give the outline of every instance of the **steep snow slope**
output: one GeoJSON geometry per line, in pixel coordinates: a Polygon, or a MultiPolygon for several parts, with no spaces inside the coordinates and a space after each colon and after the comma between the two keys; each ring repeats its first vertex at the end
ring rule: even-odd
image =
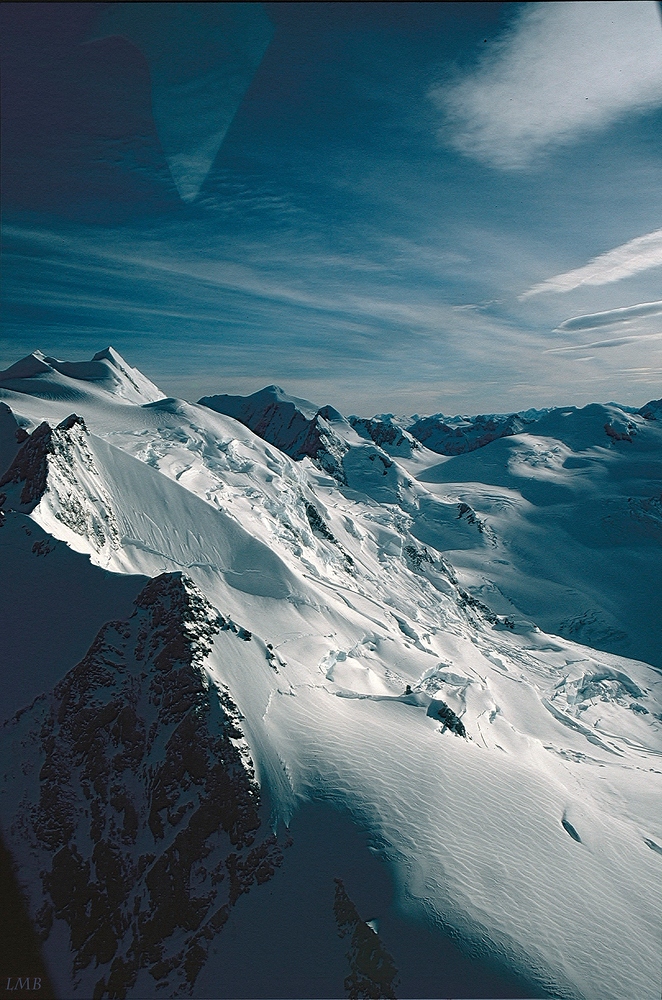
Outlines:
{"type": "Polygon", "coordinates": [[[206,396],[198,401],[201,405],[239,420],[261,437],[295,459],[300,459],[307,455],[316,460],[318,465],[343,482],[342,459],[348,448],[345,438],[348,432],[352,436],[351,427],[338,411],[331,407],[318,408],[308,401],[288,395],[280,387],[272,385],[248,397],[225,395],[206,396]]]}
{"type": "MultiPolygon", "coordinates": [[[[387,416],[368,421],[350,418],[355,430],[386,448],[362,449],[338,419],[333,431],[345,450],[335,471],[311,453],[313,460],[334,474],[338,482],[385,504],[400,506],[407,531],[424,545],[453,553],[460,549],[467,554],[454,560],[469,572],[461,578],[472,593],[499,613],[527,617],[549,630],[566,634],[611,652],[622,653],[662,665],[662,609],[655,581],[659,575],[659,509],[662,492],[661,429],[654,401],[637,411],[610,404],[470,418],[451,418],[441,427],[439,417],[421,418],[409,429],[436,431],[425,443],[456,457],[453,464],[420,473],[435,460],[427,448],[413,448],[394,418],[387,416]],[[560,453],[564,453],[553,476],[551,455],[560,453]],[[409,477],[416,477],[425,489],[415,486],[409,477]],[[460,532],[456,520],[469,530],[460,532]],[[480,572],[489,562],[489,573],[480,572]]],[[[233,413],[267,439],[281,442],[296,459],[302,456],[284,432],[322,412],[306,401],[293,400],[275,386],[249,397],[213,397],[219,407],[233,413]]]]}
{"type": "Polygon", "coordinates": [[[406,477],[388,455],[409,455],[420,447],[409,434],[381,421],[363,422],[353,416],[349,422],[332,406],[317,407],[309,401],[290,396],[277,386],[270,386],[248,397],[221,395],[203,397],[199,403],[217,412],[234,417],[259,436],[296,460],[310,458],[319,469],[334,478],[339,484],[369,495],[381,503],[400,502],[408,485],[406,477]]]}
{"type": "MultiPolygon", "coordinates": [[[[23,517],[108,570],[151,576],[183,572],[213,608],[235,626],[211,638],[202,667],[214,690],[226,691],[237,709],[258,783],[269,801],[273,824],[291,821],[303,801],[324,800],[352,813],[371,832],[395,873],[397,908],[403,918],[453,930],[470,954],[499,958],[521,972],[544,995],[592,998],[656,997],[660,975],[656,914],[660,905],[659,861],[662,833],[654,803],[659,791],[662,710],[659,672],[642,663],[544,633],[512,604],[491,608],[457,580],[454,563],[467,575],[514,547],[509,520],[486,495],[516,499],[520,526],[530,507],[542,511],[567,458],[585,457],[571,441],[553,468],[526,460],[546,437],[509,437],[443,463],[424,449],[385,466],[375,445],[347,436],[342,461],[350,486],[326,474],[307,457],[296,462],[227,415],[175,399],[133,404],[94,386],[76,401],[77,420],[66,401],[3,390],[16,422],[31,435],[22,441],[0,489],[8,521],[23,517]],[[462,499],[456,480],[442,477],[457,462],[487,460],[483,491],[469,483],[477,502],[462,499]],[[510,486],[492,486],[489,455],[502,446],[511,448],[510,486]],[[527,501],[519,488],[541,492],[527,501]],[[428,465],[425,483],[413,480],[428,465]]],[[[615,423],[618,415],[607,408],[614,433],[593,448],[614,482],[630,481],[621,447],[655,462],[658,429],[639,415],[636,436],[615,423]]],[[[49,952],[81,996],[89,973],[72,967],[80,947],[58,925],[49,952]]],[[[2,820],[19,855],[20,778],[4,785],[2,820]]],[[[22,717],[3,730],[2,759],[26,759],[18,737],[22,717]]],[[[21,854],[34,912],[44,900],[32,860],[21,854]]],[[[198,983],[213,983],[217,961],[212,947],[198,983]]],[[[180,954],[183,938],[167,938],[166,955],[180,954]]],[[[85,831],[84,803],[74,797],[73,813],[85,831]]],[[[132,996],[150,995],[138,971],[132,996]]],[[[33,731],[37,716],[27,713],[23,725],[33,731]]],[[[537,553],[547,548],[540,521],[537,553]]],[[[397,941],[390,951],[398,967],[397,941]]]]}

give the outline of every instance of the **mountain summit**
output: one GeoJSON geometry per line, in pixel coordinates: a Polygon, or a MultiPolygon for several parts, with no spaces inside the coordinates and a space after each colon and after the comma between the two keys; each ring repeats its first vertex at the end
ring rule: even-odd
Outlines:
{"type": "Polygon", "coordinates": [[[145,403],[164,398],[164,394],[137,369],[130,366],[111,346],[94,355],[90,362],[68,362],[45,356],[39,351],[32,353],[0,373],[0,388],[49,399],[74,401],[84,397],[86,393],[95,393],[102,390],[119,400],[136,403],[145,403]]]}

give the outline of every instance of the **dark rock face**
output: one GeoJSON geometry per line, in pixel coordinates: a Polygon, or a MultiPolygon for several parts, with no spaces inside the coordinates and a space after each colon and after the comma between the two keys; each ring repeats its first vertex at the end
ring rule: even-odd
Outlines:
{"type": "Polygon", "coordinates": [[[434,565],[434,560],[430,555],[426,546],[420,549],[413,544],[409,544],[404,547],[404,551],[411,565],[419,570],[426,564],[434,565]]]}
{"type": "Polygon", "coordinates": [[[628,422],[624,427],[619,428],[609,423],[604,423],[604,429],[608,437],[615,442],[625,441],[632,444],[634,434],[636,434],[636,427],[632,422],[628,422]]]}
{"type": "Polygon", "coordinates": [[[107,545],[118,548],[120,536],[111,498],[96,467],[87,429],[82,417],[72,414],[53,428],[45,421],[30,434],[25,436],[15,458],[0,482],[0,487],[7,487],[7,492],[0,493],[0,508],[19,510],[23,513],[32,513],[47,492],[51,494],[54,516],[74,532],[90,541],[99,549],[107,545]],[[80,470],[86,471],[87,486],[81,481],[80,470]]]}
{"type": "Polygon", "coordinates": [[[392,957],[383,945],[377,933],[365,922],[361,919],[355,905],[347,894],[342,880],[336,878],[334,910],[339,936],[344,937],[351,936],[347,957],[350,967],[350,973],[343,983],[349,1000],[361,1000],[369,998],[395,1000],[394,987],[397,983],[398,972],[392,957]]]}
{"type": "Polygon", "coordinates": [[[308,456],[323,470],[341,483],[346,485],[346,476],[342,462],[343,457],[349,449],[347,443],[334,433],[322,416],[318,413],[310,423],[301,444],[291,452],[291,457],[298,459],[308,456]]]}
{"type": "Polygon", "coordinates": [[[43,422],[29,435],[19,435],[21,446],[13,461],[0,481],[0,487],[23,483],[20,500],[23,511],[29,513],[37,505],[47,488],[48,482],[48,456],[53,456],[66,450],[71,437],[70,432],[77,426],[86,434],[87,429],[83,418],[72,413],[53,429],[47,422],[43,422]]]}
{"type": "Polygon", "coordinates": [[[514,630],[515,624],[509,617],[495,614],[489,607],[462,588],[458,586],[458,593],[457,604],[466,614],[471,622],[475,618],[483,618],[493,625],[514,630]]]}
{"type": "Polygon", "coordinates": [[[336,541],[335,537],[315,506],[311,502],[306,502],[305,507],[307,519],[314,533],[327,540],[332,542],[336,541]]]}
{"type": "Polygon", "coordinates": [[[338,547],[342,554],[346,571],[351,571],[354,566],[354,560],[342,547],[331,531],[328,525],[313,503],[309,502],[305,502],[305,508],[307,519],[314,534],[323,539],[338,547]]]}
{"type": "Polygon", "coordinates": [[[191,991],[209,948],[240,895],[270,878],[283,859],[275,837],[261,833],[260,794],[240,725],[241,717],[228,691],[211,684],[202,666],[217,632],[227,631],[229,657],[235,642],[251,637],[218,614],[190,581],[178,574],[164,574],[148,583],[136,600],[136,611],[129,620],[105,624],[84,659],[68,673],[49,696],[43,696],[5,727],[3,743],[27,760],[41,759],[41,768],[5,828],[29,890],[42,938],[47,941],[55,919],[66,924],[71,952],[62,965],[72,982],[95,997],[124,997],[146,971],[168,995],[191,991]]]}
{"type": "Polygon", "coordinates": [[[352,416],[349,421],[354,429],[362,436],[371,440],[391,455],[403,457],[410,457],[414,451],[420,450],[420,443],[407,431],[402,428],[391,419],[387,417],[375,417],[371,419],[352,416]]]}
{"type": "Polygon", "coordinates": [[[4,957],[0,982],[6,995],[15,990],[26,988],[37,992],[41,1000],[55,1000],[55,992],[42,957],[40,943],[36,935],[26,907],[21,888],[17,880],[12,859],[4,844],[4,839],[0,833],[0,890],[3,904],[0,913],[0,933],[2,937],[4,957]],[[8,969],[13,969],[13,975],[4,975],[8,969]]]}
{"type": "Polygon", "coordinates": [[[225,414],[238,420],[267,442],[277,447],[296,461],[308,456],[322,469],[344,484],[345,476],[341,460],[350,446],[331,428],[331,422],[337,421],[347,424],[341,414],[332,407],[326,406],[316,410],[311,404],[300,401],[301,406],[310,407],[307,414],[277,386],[271,386],[247,397],[227,395],[204,396],[198,402],[217,412],[225,414]]]}
{"type": "Polygon", "coordinates": [[[24,483],[20,496],[20,502],[26,512],[33,510],[46,490],[48,469],[47,456],[54,453],[53,432],[48,422],[42,422],[24,442],[18,453],[0,481],[0,488],[12,484],[24,483]]]}
{"type": "Polygon", "coordinates": [[[460,422],[447,423],[442,413],[417,419],[408,429],[410,434],[429,449],[440,454],[452,456],[476,450],[500,438],[521,433],[530,421],[519,414],[495,415],[480,415],[464,419],[460,422]]]}
{"type": "Polygon", "coordinates": [[[436,714],[442,723],[442,732],[448,729],[458,735],[465,738],[466,734],[465,728],[461,720],[452,710],[449,706],[442,702],[440,706],[436,706],[436,714]]]}

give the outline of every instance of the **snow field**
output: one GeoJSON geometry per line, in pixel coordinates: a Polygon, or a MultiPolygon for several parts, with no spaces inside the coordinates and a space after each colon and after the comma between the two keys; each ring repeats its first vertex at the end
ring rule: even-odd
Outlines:
{"type": "Polygon", "coordinates": [[[14,373],[0,393],[22,424],[59,423],[75,409],[88,423],[53,432],[56,447],[48,459],[48,488],[29,516],[45,533],[118,575],[184,571],[221,613],[253,636],[230,647],[221,633],[204,665],[211,682],[227,686],[239,710],[258,779],[270,793],[273,826],[291,821],[302,802],[321,799],[348,810],[370,828],[395,870],[401,908],[451,929],[477,954],[496,954],[556,996],[600,1000],[653,1000],[659,992],[660,824],[662,680],[658,669],[618,654],[660,655],[658,510],[660,429],[614,406],[552,411],[536,420],[535,431],[504,438],[472,452],[445,459],[420,448],[409,458],[383,460],[378,449],[350,429],[351,445],[342,459],[348,485],[344,487],[306,459],[297,463],[232,418],[195,404],[167,398],[117,356],[103,351],[86,369],[36,360],[14,373]],[[445,731],[435,713],[443,702],[463,721],[468,738],[445,731]]]}
{"type": "Polygon", "coordinates": [[[429,918],[451,926],[480,950],[480,940],[496,941],[505,959],[542,983],[555,996],[580,994],[588,998],[655,997],[659,984],[658,914],[661,901],[657,856],[633,835],[632,823],[607,815],[587,799],[587,787],[580,767],[561,764],[543,751],[521,755],[488,752],[451,734],[439,735],[438,728],[420,709],[395,702],[336,698],[332,703],[319,688],[292,699],[272,699],[266,721],[271,740],[286,760],[288,772],[301,795],[328,797],[364,818],[401,865],[403,905],[425,910],[429,918]],[[561,825],[570,816],[583,842],[577,843],[561,825]]]}

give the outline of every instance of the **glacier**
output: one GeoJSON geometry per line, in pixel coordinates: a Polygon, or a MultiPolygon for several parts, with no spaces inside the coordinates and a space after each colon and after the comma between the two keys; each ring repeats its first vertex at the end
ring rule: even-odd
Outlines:
{"type": "Polygon", "coordinates": [[[447,996],[518,996],[650,1000],[659,995],[662,708],[660,575],[662,531],[662,404],[654,400],[637,409],[612,403],[473,417],[346,417],[271,386],[250,398],[210,395],[196,403],[170,398],[110,347],[87,362],[62,362],[36,352],[0,374],[0,549],[3,553],[3,660],[9,673],[3,707],[0,819],[58,996],[447,996]],[[471,984],[469,968],[494,971],[494,979],[471,984]]]}

